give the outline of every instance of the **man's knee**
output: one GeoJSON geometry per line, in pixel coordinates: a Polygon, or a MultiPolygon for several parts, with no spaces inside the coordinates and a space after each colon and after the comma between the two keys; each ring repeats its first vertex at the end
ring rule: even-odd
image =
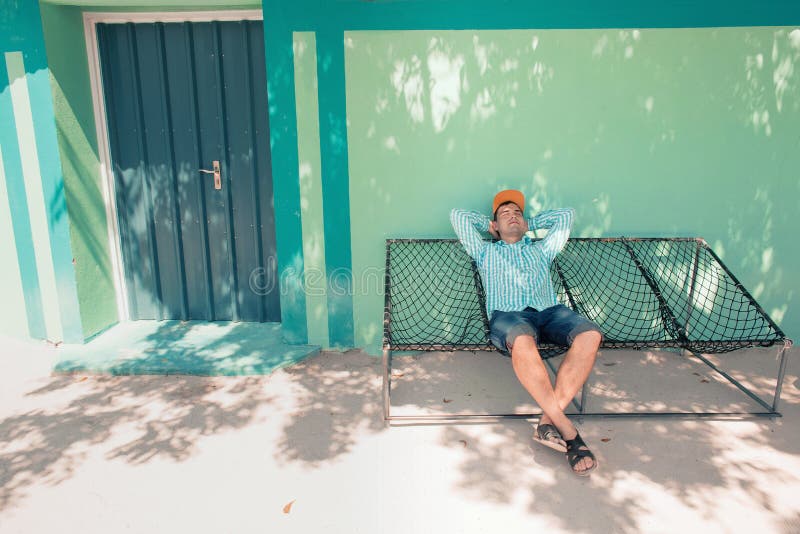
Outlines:
{"type": "Polygon", "coordinates": [[[574,339],[573,344],[578,343],[582,345],[592,346],[598,349],[602,341],[603,337],[601,333],[595,330],[587,330],[576,335],[574,339]]]}
{"type": "Polygon", "coordinates": [[[536,349],[536,339],[533,335],[529,334],[519,334],[510,339],[507,339],[506,343],[509,353],[513,353],[513,347],[515,346],[519,349],[536,349]]]}

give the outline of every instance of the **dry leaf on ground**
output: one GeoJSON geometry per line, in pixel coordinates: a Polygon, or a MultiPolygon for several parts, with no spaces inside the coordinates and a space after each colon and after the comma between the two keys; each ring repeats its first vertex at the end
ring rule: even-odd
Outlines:
{"type": "Polygon", "coordinates": [[[291,510],[292,506],[295,501],[296,500],[292,500],[283,507],[283,509],[282,509],[284,514],[288,514],[291,510]]]}

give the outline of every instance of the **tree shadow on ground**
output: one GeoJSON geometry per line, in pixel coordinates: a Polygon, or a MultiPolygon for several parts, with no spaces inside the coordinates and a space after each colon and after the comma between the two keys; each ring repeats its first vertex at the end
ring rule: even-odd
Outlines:
{"type": "MultiPolygon", "coordinates": [[[[261,408],[275,402],[270,376],[225,377],[165,376],[158,369],[176,368],[174,360],[196,360],[189,368],[209,369],[223,375],[230,368],[264,368],[270,370],[297,360],[296,355],[276,350],[274,355],[264,354],[278,346],[265,340],[259,345],[234,326],[217,338],[201,337],[193,340],[191,328],[178,328],[173,321],[162,324],[143,341],[151,348],[138,359],[122,360],[105,372],[113,374],[136,374],[144,376],[118,376],[79,374],[54,374],[13,404],[17,411],[0,420],[0,511],[9,508],[36,483],[56,485],[71,477],[95,447],[100,447],[108,460],[123,460],[131,464],[143,464],[158,457],[180,462],[192,456],[202,438],[227,431],[241,429],[255,421],[261,408]],[[205,342],[191,350],[192,342],[205,342]]],[[[9,359],[32,357],[28,354],[5,354],[9,359]]]]}
{"type": "MultiPolygon", "coordinates": [[[[800,412],[800,392],[794,385],[795,377],[788,375],[782,397],[785,417],[777,420],[705,421],[668,419],[632,420],[585,419],[578,428],[598,456],[601,468],[587,480],[571,475],[563,455],[532,443],[533,427],[525,421],[509,421],[480,428],[463,425],[444,425],[440,438],[441,446],[464,447],[457,487],[477,501],[509,506],[519,502],[522,490],[529,514],[550,514],[571,532],[638,532],[646,530],[650,516],[670,517],[669,507],[735,531],[740,517],[720,517],[721,503],[746,495],[742,508],[752,521],[763,521],[776,531],[791,523],[799,508],[789,498],[800,479],[792,469],[799,453],[796,422],[800,412]]],[[[707,411],[760,410],[758,406],[728,384],[716,380],[712,371],[697,373],[695,363],[676,355],[656,352],[604,351],[593,376],[590,411],[636,411],[638,406],[657,411],[707,411]]],[[[486,365],[469,361],[472,356],[460,352],[455,360],[438,355],[412,357],[397,365],[401,380],[411,375],[415,384],[397,385],[400,399],[417,398],[416,412],[438,413],[481,412],[474,406],[463,406],[468,400],[451,381],[456,373],[446,371],[460,365],[460,375],[470,366],[482,375],[486,365]]],[[[765,399],[775,386],[776,363],[773,350],[753,350],[713,358],[765,399]]],[[[515,410],[514,393],[501,390],[500,395],[488,399],[491,411],[505,413],[515,410]]],[[[474,391],[476,386],[467,380],[461,389],[474,391]]],[[[511,382],[501,379],[498,384],[508,387],[511,382]]],[[[474,379],[476,374],[466,371],[468,378],[474,379]]],[[[524,394],[516,393],[524,405],[524,394]]]]}
{"type": "Polygon", "coordinates": [[[283,435],[278,444],[277,455],[286,462],[298,462],[315,466],[321,463],[348,453],[362,435],[383,432],[386,427],[383,421],[380,393],[380,361],[357,351],[350,351],[343,354],[331,354],[321,358],[313,358],[285,370],[296,389],[296,406],[283,430],[283,435]]]}
{"type": "Polygon", "coordinates": [[[43,387],[27,393],[40,407],[4,418],[0,423],[0,509],[7,509],[26,494],[27,488],[38,483],[56,485],[71,477],[80,468],[93,446],[109,447],[106,459],[121,459],[133,464],[142,464],[159,457],[181,462],[194,454],[199,439],[224,431],[242,428],[251,422],[259,406],[272,400],[261,377],[240,378],[233,382],[214,378],[179,376],[162,377],[148,376],[126,377],[90,376],[52,376],[43,387]]]}
{"type": "MultiPolygon", "coordinates": [[[[269,419],[287,420],[275,456],[289,462],[313,464],[348,453],[361,429],[376,431],[384,429],[377,400],[379,392],[378,361],[359,352],[350,355],[334,354],[262,376],[222,376],[150,375],[146,370],[168,365],[169,358],[189,359],[190,330],[167,321],[145,340],[152,345],[140,360],[123,360],[105,372],[132,376],[93,375],[79,371],[37,379],[36,386],[6,405],[0,416],[0,512],[27,496],[31,487],[38,484],[57,485],[72,477],[90,455],[103,454],[106,460],[121,460],[136,466],[159,458],[181,463],[196,454],[201,440],[221,433],[241,430],[269,419]]],[[[270,351],[268,342],[259,350],[253,340],[243,340],[235,327],[206,345],[196,347],[194,354],[201,361],[193,367],[207,367],[207,358],[217,372],[237,365],[234,354],[222,358],[236,346],[243,346],[239,355],[247,360],[262,356],[271,360],[287,357],[279,353],[273,357],[256,353],[270,351]]],[[[8,358],[23,358],[31,355],[11,353],[8,358]]],[[[280,364],[294,363],[296,357],[280,364]]]]}
{"type": "MultiPolygon", "coordinates": [[[[27,498],[34,484],[56,485],[72,477],[91,456],[140,465],[159,459],[182,462],[197,454],[203,440],[219,433],[241,431],[252,424],[274,423],[278,431],[270,455],[280,464],[318,468],[351,454],[372,436],[396,434],[401,441],[420,429],[385,428],[381,410],[380,361],[356,350],[345,353],[324,353],[268,376],[249,377],[127,376],[51,376],[21,397],[18,409],[0,421],[0,512],[27,498]]],[[[748,505],[741,508],[778,531],[800,513],[787,490],[800,482],[794,470],[800,450],[796,438],[800,404],[796,368],[790,366],[783,394],[785,418],[776,420],[702,422],[671,420],[585,420],[579,428],[602,462],[600,470],[587,480],[570,475],[562,455],[533,445],[530,422],[514,421],[480,425],[438,425],[419,435],[433,442],[422,447],[446,447],[455,467],[444,475],[456,492],[478,502],[520,507],[531,515],[547,517],[573,532],[607,531],[630,532],[646,529],[650,517],[669,517],[669,505],[693,517],[734,529],[736,517],[718,517],[719,504],[744,497],[748,505]]],[[[403,376],[395,378],[399,401],[418,409],[473,410],[482,402],[528,407],[524,393],[509,375],[507,361],[495,353],[477,366],[436,354],[396,359],[403,376]],[[408,395],[403,379],[413,380],[415,397],[408,395]],[[472,395],[456,396],[466,386],[472,395]]],[[[671,389],[659,383],[675,381],[677,370],[668,368],[670,360],[649,357],[647,352],[627,352],[631,360],[623,362],[623,352],[603,354],[593,379],[593,407],[629,402],[634,395],[667,394],[671,389]],[[651,373],[639,391],[628,386],[631,375],[651,373]]],[[[712,394],[719,384],[686,368],[682,370],[701,392],[697,397],[677,387],[663,401],[665,407],[694,406],[702,399],[719,409],[742,402],[736,397],[712,394]]],[[[725,360],[740,374],[750,376],[749,384],[762,395],[775,362],[767,351],[756,354],[770,365],[749,363],[750,350],[725,360]]],[[[408,459],[381,466],[387,478],[408,476],[408,459]]]]}

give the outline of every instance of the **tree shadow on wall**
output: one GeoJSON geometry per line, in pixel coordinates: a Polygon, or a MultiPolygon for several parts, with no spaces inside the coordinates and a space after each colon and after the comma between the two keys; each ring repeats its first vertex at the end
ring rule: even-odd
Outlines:
{"type": "MultiPolygon", "coordinates": [[[[447,214],[452,207],[484,209],[487,197],[507,186],[524,190],[531,212],[567,204],[577,209],[573,236],[699,236],[707,239],[778,323],[791,330],[797,322],[792,268],[800,253],[788,233],[796,208],[786,191],[797,184],[790,171],[798,153],[800,100],[797,72],[800,61],[800,29],[782,28],[550,30],[407,32],[378,34],[347,32],[345,41],[348,66],[348,126],[352,191],[360,209],[351,212],[355,246],[354,267],[368,268],[384,264],[383,240],[388,237],[452,237],[447,214]],[[419,208],[409,217],[409,205],[419,208]]],[[[379,341],[380,298],[371,296],[355,337],[375,349],[379,341]]]]}

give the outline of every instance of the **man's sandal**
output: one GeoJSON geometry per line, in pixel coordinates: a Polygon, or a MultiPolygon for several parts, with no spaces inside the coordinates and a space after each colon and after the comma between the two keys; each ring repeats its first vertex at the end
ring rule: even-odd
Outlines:
{"type": "Polygon", "coordinates": [[[566,454],[567,460],[574,473],[579,476],[588,476],[591,472],[597,468],[598,464],[597,460],[593,454],[589,449],[578,433],[575,438],[571,440],[565,440],[566,446],[566,454]],[[576,465],[584,458],[589,458],[593,461],[592,466],[585,470],[581,471],[576,470],[576,465]]]}
{"type": "Polygon", "coordinates": [[[545,446],[560,452],[565,453],[567,452],[567,445],[557,428],[553,425],[549,424],[538,424],[533,439],[537,442],[545,446]]]}

